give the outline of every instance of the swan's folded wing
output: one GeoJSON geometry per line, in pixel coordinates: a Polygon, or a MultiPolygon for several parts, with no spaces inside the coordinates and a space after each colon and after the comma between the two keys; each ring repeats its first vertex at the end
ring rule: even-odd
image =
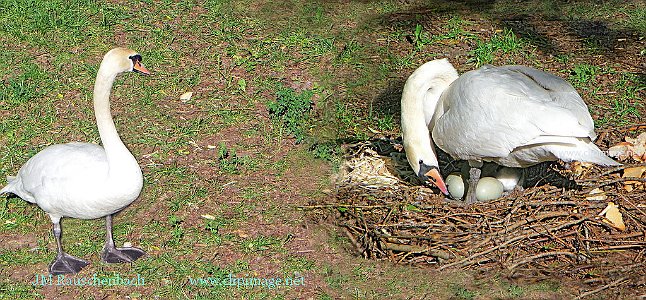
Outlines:
{"type": "MultiPolygon", "coordinates": [[[[596,137],[594,130],[594,123],[591,117],[586,104],[574,88],[566,81],[559,77],[549,73],[535,69],[523,66],[506,66],[499,68],[509,70],[528,77],[537,85],[543,88],[549,97],[549,105],[553,107],[558,107],[566,109],[569,113],[573,114],[580,125],[588,129],[589,136],[593,141],[596,137]]],[[[537,90],[535,89],[525,92],[530,96],[532,91],[537,90]]]]}
{"type": "Polygon", "coordinates": [[[56,191],[67,188],[68,185],[82,185],[86,179],[96,178],[97,174],[108,174],[108,169],[105,151],[101,146],[93,144],[83,143],[68,143],[55,145],[45,148],[34,156],[20,169],[19,173],[25,190],[34,193],[44,190],[56,191]]]}
{"type": "Polygon", "coordinates": [[[485,157],[505,157],[516,148],[524,145],[541,136],[593,137],[592,121],[583,102],[567,82],[562,82],[533,71],[524,73],[513,69],[485,67],[464,74],[447,89],[442,96],[440,114],[433,130],[433,138],[438,146],[455,157],[463,159],[477,159],[485,157]]]}

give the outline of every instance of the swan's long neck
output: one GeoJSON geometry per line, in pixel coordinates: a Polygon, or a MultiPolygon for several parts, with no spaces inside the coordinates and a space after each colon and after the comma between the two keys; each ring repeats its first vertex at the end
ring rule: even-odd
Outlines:
{"type": "Polygon", "coordinates": [[[120,139],[114,123],[112,117],[109,100],[111,89],[117,75],[110,72],[106,72],[104,68],[100,68],[96,80],[94,90],[94,108],[97,125],[102,143],[106,153],[111,172],[120,171],[120,167],[131,167],[133,162],[136,164],[136,160],[120,139]]]}
{"type": "Polygon", "coordinates": [[[403,139],[406,152],[412,154],[415,160],[423,159],[425,163],[432,165],[437,166],[437,158],[430,134],[434,125],[432,121],[438,102],[443,91],[458,77],[456,71],[448,61],[444,60],[435,60],[427,63],[418,68],[408,79],[404,87],[402,95],[401,118],[403,139]]]}

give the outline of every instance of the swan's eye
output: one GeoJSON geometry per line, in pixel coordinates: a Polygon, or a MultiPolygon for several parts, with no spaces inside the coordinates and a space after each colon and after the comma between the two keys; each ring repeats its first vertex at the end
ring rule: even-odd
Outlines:
{"type": "Polygon", "coordinates": [[[137,54],[133,55],[128,58],[130,59],[134,62],[132,63],[141,62],[142,60],[142,59],[141,55],[137,54]]]}
{"type": "Polygon", "coordinates": [[[423,160],[419,160],[419,163],[420,165],[423,164],[423,160]]]}

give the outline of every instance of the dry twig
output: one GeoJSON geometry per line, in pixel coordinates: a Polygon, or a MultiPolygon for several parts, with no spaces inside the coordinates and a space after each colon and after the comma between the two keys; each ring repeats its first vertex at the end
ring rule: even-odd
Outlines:
{"type": "MultiPolygon", "coordinates": [[[[646,212],[642,193],[629,193],[616,183],[627,181],[646,181],[642,178],[617,178],[615,174],[624,168],[615,168],[604,171],[595,168],[576,181],[585,186],[585,191],[575,191],[547,185],[533,187],[489,202],[470,205],[455,201],[446,201],[444,197],[432,194],[430,189],[400,181],[410,174],[401,175],[396,187],[384,186],[369,189],[351,184],[354,180],[340,180],[337,189],[337,202],[330,204],[315,204],[301,209],[322,209],[339,216],[354,246],[366,257],[391,260],[395,262],[437,266],[441,269],[476,266],[487,269],[503,267],[516,273],[527,272],[533,276],[550,276],[555,274],[572,278],[582,278],[593,271],[595,284],[611,283],[580,296],[596,294],[622,283],[625,276],[643,276],[643,267],[613,267],[644,260],[646,253],[646,212]],[[619,203],[627,229],[620,233],[598,216],[609,201],[619,203]],[[607,200],[600,201],[588,200],[588,188],[603,187],[607,200]],[[550,260],[549,266],[540,262],[550,260]]],[[[348,148],[349,159],[364,155],[379,167],[384,167],[386,160],[380,161],[379,155],[385,155],[382,147],[363,155],[371,147],[367,141],[348,148]]],[[[405,156],[398,152],[388,158],[393,164],[406,166],[405,156]]],[[[367,170],[378,168],[362,165],[367,170]]],[[[390,166],[387,170],[396,170],[395,166],[390,166]]],[[[358,165],[366,162],[354,160],[358,165]]]]}

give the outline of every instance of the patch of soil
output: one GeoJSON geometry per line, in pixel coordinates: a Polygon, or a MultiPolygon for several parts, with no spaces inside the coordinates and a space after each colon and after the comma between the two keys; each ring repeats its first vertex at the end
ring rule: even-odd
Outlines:
{"type": "Polygon", "coordinates": [[[26,248],[32,248],[37,246],[38,242],[36,237],[32,235],[18,234],[10,234],[6,235],[0,236],[0,249],[11,250],[21,249],[26,248]]]}

